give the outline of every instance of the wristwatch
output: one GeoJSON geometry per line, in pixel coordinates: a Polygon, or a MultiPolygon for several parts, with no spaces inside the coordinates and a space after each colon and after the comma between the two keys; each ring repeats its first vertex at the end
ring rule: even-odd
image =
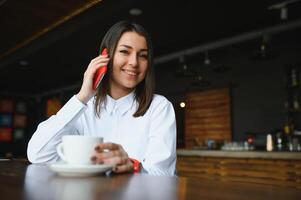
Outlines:
{"type": "Polygon", "coordinates": [[[133,167],[134,171],[132,172],[136,173],[139,173],[140,172],[141,164],[138,160],[131,158],[129,158],[132,163],[133,163],[133,167]]]}

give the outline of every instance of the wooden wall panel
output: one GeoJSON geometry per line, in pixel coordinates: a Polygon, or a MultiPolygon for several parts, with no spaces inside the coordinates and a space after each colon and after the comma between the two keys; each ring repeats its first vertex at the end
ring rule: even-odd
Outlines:
{"type": "Polygon", "coordinates": [[[202,142],[208,139],[221,140],[231,140],[232,133],[231,128],[230,97],[229,88],[221,88],[217,89],[213,89],[204,91],[192,92],[186,94],[185,122],[185,148],[193,148],[194,144],[193,140],[197,138],[198,141],[202,142]]]}

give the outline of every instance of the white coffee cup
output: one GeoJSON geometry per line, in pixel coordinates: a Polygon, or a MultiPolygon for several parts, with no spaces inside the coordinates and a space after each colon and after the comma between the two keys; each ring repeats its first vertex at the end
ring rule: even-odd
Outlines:
{"type": "Polygon", "coordinates": [[[103,142],[103,138],[99,137],[90,136],[74,135],[66,135],[62,137],[62,143],[60,143],[57,147],[57,152],[61,159],[67,163],[67,164],[76,165],[89,165],[93,164],[91,160],[92,155],[95,151],[95,147],[99,144],[103,142]]]}

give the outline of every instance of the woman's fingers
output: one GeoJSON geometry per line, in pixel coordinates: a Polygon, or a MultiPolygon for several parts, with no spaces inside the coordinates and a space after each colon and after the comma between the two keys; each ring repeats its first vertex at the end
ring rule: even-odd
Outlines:
{"type": "Polygon", "coordinates": [[[90,65],[95,65],[95,64],[103,62],[101,63],[108,63],[109,62],[109,58],[98,58],[94,60],[93,59],[90,63],[92,64],[90,65]]]}
{"type": "Polygon", "coordinates": [[[114,156],[116,157],[108,157],[103,159],[103,162],[106,164],[121,165],[126,163],[128,159],[129,158],[118,156],[114,156]]]}
{"type": "Polygon", "coordinates": [[[129,172],[133,170],[133,167],[131,162],[129,162],[123,165],[119,165],[114,167],[113,170],[116,174],[117,173],[129,172]]]}
{"type": "Polygon", "coordinates": [[[107,65],[110,59],[108,56],[99,56],[91,60],[87,68],[85,73],[87,74],[91,74],[89,73],[90,71],[93,75],[95,73],[96,69],[100,67],[100,66],[104,66],[107,65]]]}
{"type": "Polygon", "coordinates": [[[93,79],[96,72],[98,68],[102,67],[108,64],[109,60],[109,57],[107,56],[99,56],[91,60],[84,74],[83,82],[80,90],[78,94],[77,95],[78,99],[84,103],[86,103],[95,95],[96,91],[97,90],[94,90],[92,86],[93,84],[93,79]]]}
{"type": "Polygon", "coordinates": [[[118,150],[116,151],[110,151],[102,153],[103,154],[103,158],[105,159],[113,157],[120,157],[125,156],[122,154],[124,153],[118,150]]]}
{"type": "Polygon", "coordinates": [[[122,165],[126,163],[127,163],[128,159],[129,158],[120,152],[113,151],[115,152],[109,152],[97,153],[93,155],[91,159],[94,163],[99,164],[105,164],[118,165],[122,165]]]}
{"type": "Polygon", "coordinates": [[[123,147],[122,149],[121,145],[114,143],[102,143],[98,145],[95,147],[95,150],[101,152],[105,150],[123,150],[123,147]]]}
{"type": "Polygon", "coordinates": [[[124,150],[121,145],[113,143],[103,143],[101,144],[100,144],[95,147],[95,153],[91,160],[95,162],[95,163],[99,163],[110,164],[116,166],[122,165],[126,164],[129,160],[128,155],[124,150]]]}
{"type": "Polygon", "coordinates": [[[101,63],[97,63],[93,66],[92,66],[91,70],[90,68],[92,74],[94,75],[97,70],[101,67],[103,67],[107,65],[107,63],[99,62],[101,63]]]}
{"type": "Polygon", "coordinates": [[[108,63],[108,61],[101,60],[99,61],[95,61],[95,62],[90,64],[88,67],[87,72],[90,71],[92,72],[90,73],[95,73],[95,72],[99,67],[106,66],[108,63]]]}
{"type": "Polygon", "coordinates": [[[99,152],[94,155],[96,155],[101,159],[106,159],[114,157],[125,157],[123,153],[119,151],[110,151],[106,152],[99,152]]]}
{"type": "Polygon", "coordinates": [[[91,60],[90,64],[89,65],[89,66],[94,64],[98,62],[107,62],[111,59],[109,57],[105,56],[106,57],[102,56],[99,56],[91,60]]]}
{"type": "Polygon", "coordinates": [[[94,163],[99,164],[107,164],[112,165],[114,166],[113,170],[115,173],[119,173],[128,172],[133,170],[133,165],[131,161],[129,159],[128,155],[121,145],[113,143],[104,143],[97,145],[95,148],[95,153],[93,157],[91,159],[94,163]]]}

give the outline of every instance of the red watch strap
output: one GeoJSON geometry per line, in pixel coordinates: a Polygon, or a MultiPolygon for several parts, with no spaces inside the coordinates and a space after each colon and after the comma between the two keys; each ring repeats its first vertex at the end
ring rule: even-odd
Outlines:
{"type": "Polygon", "coordinates": [[[140,172],[140,162],[138,160],[131,158],[129,158],[133,164],[134,173],[136,173],[140,172]]]}

